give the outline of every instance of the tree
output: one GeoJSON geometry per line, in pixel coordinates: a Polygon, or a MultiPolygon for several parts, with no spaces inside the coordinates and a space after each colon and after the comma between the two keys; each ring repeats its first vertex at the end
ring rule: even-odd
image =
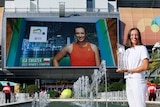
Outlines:
{"type": "Polygon", "coordinates": [[[36,85],[32,84],[30,85],[28,85],[26,89],[26,92],[30,93],[34,93],[39,91],[38,87],[36,85]]]}
{"type": "Polygon", "coordinates": [[[151,53],[151,58],[149,67],[150,73],[148,77],[149,79],[150,77],[155,71],[156,73],[158,69],[158,74],[160,74],[160,46],[158,49],[157,47],[155,51],[151,53]]]}

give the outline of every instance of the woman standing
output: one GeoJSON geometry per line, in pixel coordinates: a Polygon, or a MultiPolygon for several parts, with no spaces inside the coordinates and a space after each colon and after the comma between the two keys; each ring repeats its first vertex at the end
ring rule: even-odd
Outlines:
{"type": "Polygon", "coordinates": [[[126,80],[126,90],[127,98],[129,106],[130,107],[146,107],[146,92],[147,87],[145,79],[145,71],[148,70],[149,62],[149,55],[146,47],[142,44],[140,31],[139,30],[138,28],[131,28],[128,33],[126,44],[126,47],[128,47],[128,49],[126,49],[127,60],[126,61],[127,65],[127,69],[118,69],[117,72],[124,72],[124,77],[126,80]]]}

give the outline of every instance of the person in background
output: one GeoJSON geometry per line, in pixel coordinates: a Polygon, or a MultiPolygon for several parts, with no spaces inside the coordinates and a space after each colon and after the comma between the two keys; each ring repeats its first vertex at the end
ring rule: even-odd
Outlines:
{"type": "Polygon", "coordinates": [[[10,104],[11,98],[11,89],[9,81],[6,86],[4,86],[2,90],[5,94],[5,102],[8,103],[9,102],[10,104]]]}
{"type": "Polygon", "coordinates": [[[59,89],[58,89],[58,96],[59,98],[61,94],[61,90],[59,89]]]}
{"type": "Polygon", "coordinates": [[[142,44],[141,35],[141,34],[138,28],[131,28],[128,33],[127,39],[126,42],[126,48],[127,46],[126,53],[127,57],[126,61],[127,65],[127,68],[121,69],[117,69],[116,72],[122,72],[124,73],[124,77],[126,80],[126,93],[129,106],[130,107],[146,107],[146,96],[147,86],[145,78],[145,71],[147,71],[149,66],[149,55],[146,47],[142,44]]]}
{"type": "Polygon", "coordinates": [[[149,101],[155,101],[156,99],[156,84],[152,83],[154,82],[152,80],[151,83],[148,87],[149,99],[149,101]]]}
{"type": "Polygon", "coordinates": [[[100,64],[100,57],[98,47],[94,44],[90,43],[86,41],[86,30],[84,26],[78,25],[80,26],[76,26],[74,30],[76,39],[77,39],[77,42],[72,43],[68,45],[67,45],[59,52],[55,56],[53,60],[53,65],[55,66],[59,66],[59,61],[67,54],[71,55],[70,56],[71,67],[72,66],[99,66],[100,64]]]}
{"type": "Polygon", "coordinates": [[[42,87],[40,93],[46,94],[47,93],[44,87],[42,87]]]}
{"type": "MultiPolygon", "coordinates": [[[[151,84],[149,80],[147,78],[146,80],[147,88],[146,86],[147,89],[145,90],[148,90],[148,86],[151,84]]],[[[149,101],[149,93],[150,92],[146,91],[146,101],[149,101]]]]}

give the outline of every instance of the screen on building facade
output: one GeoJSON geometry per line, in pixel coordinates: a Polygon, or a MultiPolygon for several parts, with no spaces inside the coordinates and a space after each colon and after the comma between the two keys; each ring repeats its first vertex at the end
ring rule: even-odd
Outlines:
{"type": "MultiPolygon", "coordinates": [[[[100,55],[100,61],[105,60],[106,62],[106,66],[109,67],[116,67],[117,63],[116,49],[117,47],[117,19],[115,18],[106,18],[98,19],[95,21],[88,22],[82,21],[62,21],[50,20],[46,18],[39,18],[37,21],[36,18],[7,18],[6,21],[6,53],[5,51],[6,57],[6,63],[5,67],[10,68],[25,67],[31,67],[35,68],[40,67],[51,67],[55,67],[53,64],[53,60],[56,54],[60,51],[67,45],[74,43],[72,42],[77,42],[74,31],[74,27],[78,25],[84,26],[86,30],[86,41],[94,44],[98,47],[100,55]]],[[[67,54],[59,61],[59,67],[72,67],[70,62],[70,56],[71,55],[67,54]]],[[[78,67],[83,67],[85,66],[81,65],[78,67]]],[[[94,66],[89,66],[92,67],[94,66]]]]}

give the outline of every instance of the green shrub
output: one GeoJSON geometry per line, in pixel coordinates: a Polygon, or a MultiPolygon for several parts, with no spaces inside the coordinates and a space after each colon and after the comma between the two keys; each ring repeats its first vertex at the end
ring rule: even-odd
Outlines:
{"type": "Polygon", "coordinates": [[[121,82],[114,82],[110,84],[108,84],[107,91],[120,91],[125,90],[125,84],[121,82]]]}
{"type": "Polygon", "coordinates": [[[106,90],[107,85],[103,84],[100,84],[99,87],[98,92],[105,92],[106,90]]]}
{"type": "Polygon", "coordinates": [[[120,81],[121,82],[113,82],[109,84],[105,85],[106,84],[101,84],[97,87],[99,88],[98,91],[101,92],[105,92],[106,91],[106,87],[107,87],[107,91],[120,91],[125,90],[125,84],[124,83],[120,81]]]}
{"type": "Polygon", "coordinates": [[[153,81],[155,84],[159,84],[160,82],[160,77],[155,77],[153,80],[153,81]]]}
{"type": "Polygon", "coordinates": [[[25,87],[26,88],[20,87],[19,91],[21,92],[19,93],[28,93],[32,94],[39,91],[39,89],[36,85],[32,84],[25,87]]]}
{"type": "Polygon", "coordinates": [[[21,93],[26,93],[26,88],[24,88],[20,86],[19,91],[21,93]]]}
{"type": "Polygon", "coordinates": [[[26,92],[29,93],[34,93],[39,91],[39,89],[36,85],[32,84],[30,86],[29,84],[26,88],[26,92]]]}
{"type": "Polygon", "coordinates": [[[59,95],[57,91],[51,90],[46,93],[50,95],[50,98],[54,98],[59,97],[59,95]]]}

